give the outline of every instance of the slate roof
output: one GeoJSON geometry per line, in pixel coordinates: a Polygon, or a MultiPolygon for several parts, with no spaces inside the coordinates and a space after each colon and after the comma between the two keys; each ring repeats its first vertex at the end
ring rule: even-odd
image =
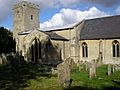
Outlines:
{"type": "MultiPolygon", "coordinates": [[[[50,39],[54,40],[58,40],[69,41],[69,40],[55,33],[51,32],[41,31],[42,32],[46,34],[50,37],[50,39]]],[[[28,31],[23,31],[18,33],[18,35],[26,35],[32,32],[34,30],[26,30],[28,31]]],[[[37,30],[39,31],[41,30],[37,30]]]]}
{"type": "Polygon", "coordinates": [[[49,39],[56,40],[60,40],[69,41],[69,40],[55,33],[51,32],[42,32],[46,34],[51,38],[49,39]]]}
{"type": "Polygon", "coordinates": [[[117,39],[115,38],[119,39],[120,37],[120,15],[116,16],[107,17],[99,18],[87,20],[85,20],[83,27],[80,33],[80,40],[84,40],[99,39],[114,39],[112,38],[117,39]]]}

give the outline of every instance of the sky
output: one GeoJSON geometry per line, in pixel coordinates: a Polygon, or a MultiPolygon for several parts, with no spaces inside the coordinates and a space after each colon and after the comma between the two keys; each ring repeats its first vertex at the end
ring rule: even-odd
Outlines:
{"type": "MultiPolygon", "coordinates": [[[[79,22],[83,20],[84,19],[89,19],[103,17],[116,15],[120,15],[120,0],[24,0],[25,1],[31,2],[36,4],[39,5],[40,9],[40,17],[39,15],[40,27],[42,29],[49,29],[62,28],[74,25],[74,24],[79,22]]],[[[20,2],[23,1],[23,0],[0,0],[0,26],[2,26],[8,28],[12,31],[13,27],[13,13],[12,9],[15,4],[20,2]]]]}

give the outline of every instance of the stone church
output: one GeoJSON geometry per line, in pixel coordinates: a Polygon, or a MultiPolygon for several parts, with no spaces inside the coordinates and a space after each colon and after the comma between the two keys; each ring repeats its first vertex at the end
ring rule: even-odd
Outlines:
{"type": "Polygon", "coordinates": [[[99,60],[105,64],[112,63],[116,64],[120,63],[120,16],[114,16],[106,17],[91,19],[84,20],[75,25],[70,27],[45,31],[47,30],[41,30],[39,26],[39,6],[32,3],[28,3],[27,1],[22,1],[14,6],[13,10],[14,20],[13,36],[16,42],[16,51],[20,53],[24,58],[27,62],[37,63],[41,62],[45,64],[54,65],[52,64],[56,65],[62,61],[63,61],[70,57],[71,58],[77,63],[77,62],[81,61],[86,62],[84,61],[99,60]]]}

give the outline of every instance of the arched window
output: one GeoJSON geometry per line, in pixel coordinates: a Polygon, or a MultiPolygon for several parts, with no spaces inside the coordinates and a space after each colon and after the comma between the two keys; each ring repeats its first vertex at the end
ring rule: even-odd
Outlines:
{"type": "Polygon", "coordinates": [[[119,49],[120,45],[119,43],[116,39],[115,42],[114,40],[112,44],[113,52],[113,57],[120,57],[120,47],[119,49]]]}
{"type": "Polygon", "coordinates": [[[83,42],[82,45],[82,53],[83,57],[88,57],[88,47],[87,43],[83,42]]]}

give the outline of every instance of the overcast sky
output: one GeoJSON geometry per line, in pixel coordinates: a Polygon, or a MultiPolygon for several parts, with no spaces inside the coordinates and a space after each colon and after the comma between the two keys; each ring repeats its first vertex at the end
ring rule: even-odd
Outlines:
{"type": "MultiPolygon", "coordinates": [[[[66,26],[68,26],[75,23],[79,22],[84,19],[89,19],[94,18],[107,16],[112,15],[119,15],[120,13],[120,0],[26,0],[26,1],[35,3],[39,5],[40,7],[40,28],[60,28],[66,26]]],[[[23,0],[0,0],[0,26],[5,26],[3,27],[10,28],[12,31],[13,26],[13,22],[12,9],[15,4],[22,1],[23,0]]]]}

